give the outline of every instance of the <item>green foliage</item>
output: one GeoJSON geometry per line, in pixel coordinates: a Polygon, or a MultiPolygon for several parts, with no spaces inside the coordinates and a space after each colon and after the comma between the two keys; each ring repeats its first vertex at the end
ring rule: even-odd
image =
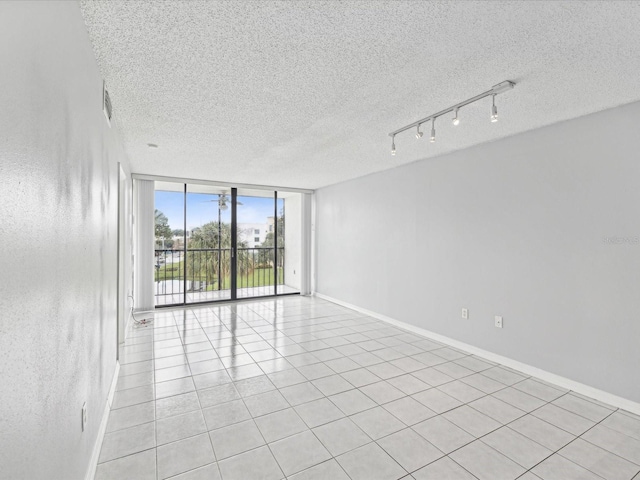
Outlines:
{"type": "Polygon", "coordinates": [[[155,235],[157,243],[161,243],[164,238],[164,242],[165,248],[169,246],[167,241],[171,241],[172,245],[172,233],[171,229],[168,224],[168,220],[166,216],[159,210],[155,209],[155,235]]]}

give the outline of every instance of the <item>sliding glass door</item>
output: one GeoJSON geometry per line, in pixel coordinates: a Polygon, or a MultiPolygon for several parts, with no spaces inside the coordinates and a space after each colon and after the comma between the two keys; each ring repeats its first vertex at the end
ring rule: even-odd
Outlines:
{"type": "Polygon", "coordinates": [[[300,222],[294,218],[292,231],[285,234],[285,204],[300,204],[300,194],[254,189],[240,189],[208,185],[165,182],[156,182],[155,197],[156,222],[155,275],[156,306],[179,305],[296,293],[300,292],[299,276],[300,254],[300,222]],[[287,256],[291,256],[291,265],[284,261],[287,256]],[[296,223],[299,229],[295,234],[296,223]],[[288,274],[290,281],[285,283],[288,274]]]}

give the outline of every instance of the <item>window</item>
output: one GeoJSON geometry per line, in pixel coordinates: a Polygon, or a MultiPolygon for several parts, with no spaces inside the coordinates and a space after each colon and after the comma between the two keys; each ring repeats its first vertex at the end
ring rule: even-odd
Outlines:
{"type": "Polygon", "coordinates": [[[254,240],[254,242],[259,243],[260,243],[260,239],[259,237],[255,237],[254,240]]]}
{"type": "Polygon", "coordinates": [[[255,235],[259,235],[260,234],[260,230],[259,229],[255,229],[254,232],[255,235]]]}

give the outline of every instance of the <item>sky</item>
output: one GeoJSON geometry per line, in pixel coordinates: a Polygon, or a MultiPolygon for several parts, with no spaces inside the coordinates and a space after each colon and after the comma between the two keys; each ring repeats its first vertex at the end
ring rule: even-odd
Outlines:
{"type": "MultiPolygon", "coordinates": [[[[209,222],[218,220],[218,195],[207,194],[187,193],[187,229],[190,230],[209,222]]],[[[274,203],[273,198],[253,197],[238,195],[238,202],[243,204],[237,206],[238,223],[252,223],[267,224],[267,217],[274,215],[274,203]]],[[[184,228],[184,213],[183,192],[155,191],[155,209],[159,210],[169,219],[169,225],[172,230],[184,228]]],[[[223,223],[231,223],[231,203],[229,195],[229,208],[225,211],[221,211],[221,219],[223,223]]],[[[280,210],[285,200],[278,200],[280,210]]]]}

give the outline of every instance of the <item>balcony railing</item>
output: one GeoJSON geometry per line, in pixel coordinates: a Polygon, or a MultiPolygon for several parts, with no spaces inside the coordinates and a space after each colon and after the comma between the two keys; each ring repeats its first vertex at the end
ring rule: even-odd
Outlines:
{"type": "MultiPolygon", "coordinates": [[[[156,304],[164,304],[183,303],[182,295],[197,292],[204,293],[211,292],[211,295],[199,295],[197,301],[206,301],[209,296],[211,300],[225,298],[230,298],[231,280],[231,248],[199,248],[183,250],[155,249],[155,286],[156,304]]],[[[284,285],[284,247],[277,248],[277,258],[274,263],[274,247],[255,247],[253,248],[238,248],[236,257],[237,271],[237,290],[258,287],[273,287],[276,279],[273,271],[277,271],[277,285],[284,285]]],[[[263,288],[259,291],[267,292],[274,289],[263,288]]]]}

